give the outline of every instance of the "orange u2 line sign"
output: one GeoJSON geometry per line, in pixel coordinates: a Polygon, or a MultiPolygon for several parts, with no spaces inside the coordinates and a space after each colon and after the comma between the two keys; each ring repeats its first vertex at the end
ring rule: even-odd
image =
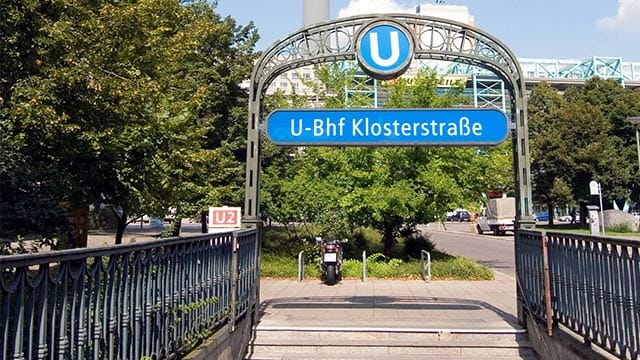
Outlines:
{"type": "Polygon", "coordinates": [[[211,228],[241,228],[241,207],[229,207],[225,206],[223,207],[209,207],[209,213],[208,226],[211,228]]]}

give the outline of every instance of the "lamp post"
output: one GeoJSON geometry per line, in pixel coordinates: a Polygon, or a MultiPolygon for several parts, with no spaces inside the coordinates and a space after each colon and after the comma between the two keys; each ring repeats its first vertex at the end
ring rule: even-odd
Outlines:
{"type": "Polygon", "coordinates": [[[635,126],[636,132],[636,139],[637,145],[638,159],[639,171],[640,169],[640,130],[639,132],[640,124],[640,116],[636,116],[632,117],[628,117],[626,120],[630,122],[631,124],[635,126]]]}

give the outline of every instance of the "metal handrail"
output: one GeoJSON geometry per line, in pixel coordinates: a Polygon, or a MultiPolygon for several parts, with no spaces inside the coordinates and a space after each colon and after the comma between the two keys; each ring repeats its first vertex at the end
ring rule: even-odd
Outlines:
{"type": "Polygon", "coordinates": [[[298,280],[299,282],[303,281],[304,275],[304,251],[300,251],[298,255],[298,280]]]}
{"type": "Polygon", "coordinates": [[[429,252],[423,249],[422,251],[421,249],[421,273],[422,279],[426,281],[428,283],[430,283],[432,275],[431,274],[431,256],[429,252]],[[424,265],[425,253],[428,260],[427,267],[428,273],[425,279],[425,267],[424,265]]]}
{"type": "Polygon", "coordinates": [[[529,312],[533,318],[542,323],[546,323],[550,333],[555,321],[584,338],[585,342],[596,345],[621,358],[637,358],[640,354],[640,330],[637,319],[637,301],[640,297],[640,279],[637,275],[637,271],[640,267],[640,241],[599,236],[589,236],[566,233],[538,231],[520,229],[517,234],[516,243],[516,268],[518,276],[518,283],[529,312]]]}
{"type": "Polygon", "coordinates": [[[199,343],[196,339],[221,329],[226,325],[233,329],[235,322],[256,306],[258,267],[258,238],[256,229],[251,230],[201,235],[90,249],[80,249],[14,256],[0,256],[0,320],[0,336],[7,341],[0,342],[0,359],[22,358],[27,359],[37,358],[43,354],[48,358],[82,358],[89,353],[96,358],[140,359],[164,356],[169,358],[193,349],[199,343]]]}

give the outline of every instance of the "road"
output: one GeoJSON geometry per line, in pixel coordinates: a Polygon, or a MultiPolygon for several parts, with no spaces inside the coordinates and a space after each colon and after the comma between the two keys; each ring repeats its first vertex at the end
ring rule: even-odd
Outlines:
{"type": "Polygon", "coordinates": [[[475,260],[496,271],[515,279],[514,237],[511,233],[503,236],[496,236],[488,234],[480,235],[476,233],[472,230],[471,224],[467,222],[457,223],[448,222],[444,226],[441,224],[431,224],[418,227],[424,234],[428,234],[430,238],[435,244],[438,250],[454,255],[467,257],[475,260]]]}

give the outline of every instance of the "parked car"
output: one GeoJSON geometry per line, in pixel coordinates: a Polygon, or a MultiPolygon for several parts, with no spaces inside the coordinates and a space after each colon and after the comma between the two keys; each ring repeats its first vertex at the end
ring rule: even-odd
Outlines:
{"type": "Polygon", "coordinates": [[[469,211],[465,210],[456,210],[449,221],[456,221],[460,222],[464,221],[468,222],[471,221],[471,215],[469,211]]]}
{"type": "Polygon", "coordinates": [[[559,216],[557,219],[561,222],[571,222],[572,220],[577,223],[581,222],[580,221],[580,214],[576,212],[573,218],[571,214],[559,216]]]}
{"type": "Polygon", "coordinates": [[[534,214],[536,222],[537,221],[549,221],[549,215],[547,211],[545,211],[543,212],[536,213],[534,214]]]}

